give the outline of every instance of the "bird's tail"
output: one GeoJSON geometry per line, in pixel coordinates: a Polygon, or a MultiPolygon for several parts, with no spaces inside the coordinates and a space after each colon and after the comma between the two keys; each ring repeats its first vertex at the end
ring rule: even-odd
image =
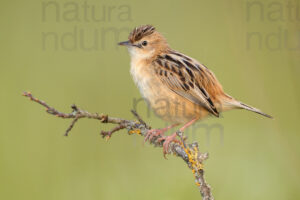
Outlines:
{"type": "Polygon", "coordinates": [[[272,116],[265,113],[258,109],[243,103],[239,101],[232,98],[233,97],[228,96],[227,100],[225,102],[224,106],[230,109],[234,109],[232,108],[239,109],[243,109],[251,111],[257,113],[261,115],[272,119],[273,118],[272,116]]]}

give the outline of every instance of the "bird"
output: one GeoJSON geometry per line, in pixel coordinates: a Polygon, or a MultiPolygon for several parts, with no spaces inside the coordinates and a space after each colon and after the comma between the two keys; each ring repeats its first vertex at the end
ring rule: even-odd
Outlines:
{"type": "Polygon", "coordinates": [[[273,117],[264,113],[258,109],[241,102],[225,93],[222,86],[212,71],[195,59],[171,48],[167,42],[166,38],[151,25],[143,25],[135,27],[129,35],[128,40],[123,42],[119,42],[118,45],[127,47],[131,58],[130,65],[130,72],[134,81],[143,97],[158,117],[173,124],[165,128],[149,130],[145,137],[145,141],[150,140],[155,136],[162,136],[158,139],[163,142],[163,154],[166,155],[171,142],[178,142],[176,132],[166,137],[164,133],[176,126],[183,124],[179,131],[183,131],[196,122],[209,116],[220,117],[220,113],[228,110],[239,109],[248,110],[266,117],[271,118],[273,117]]]}

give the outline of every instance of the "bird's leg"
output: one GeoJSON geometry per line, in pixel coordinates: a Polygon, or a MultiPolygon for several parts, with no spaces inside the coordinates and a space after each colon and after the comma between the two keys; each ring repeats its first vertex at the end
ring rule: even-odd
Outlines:
{"type": "Polygon", "coordinates": [[[145,137],[144,142],[148,141],[152,141],[150,140],[154,137],[161,136],[166,132],[174,127],[178,126],[179,124],[177,123],[172,125],[171,125],[167,127],[160,129],[152,129],[148,131],[145,137]]]}
{"type": "MultiPolygon", "coordinates": [[[[166,155],[168,152],[169,144],[172,142],[180,143],[179,142],[176,138],[177,134],[176,132],[171,135],[169,136],[163,136],[157,140],[160,142],[160,141],[164,141],[163,146],[163,154],[166,159],[166,155]]],[[[196,118],[192,120],[187,123],[181,128],[178,130],[182,132],[185,129],[190,126],[198,120],[198,118],[196,118]]]]}
{"type": "Polygon", "coordinates": [[[196,118],[187,123],[181,128],[179,129],[181,132],[185,131],[183,130],[187,128],[190,126],[198,120],[198,118],[196,118]]]}

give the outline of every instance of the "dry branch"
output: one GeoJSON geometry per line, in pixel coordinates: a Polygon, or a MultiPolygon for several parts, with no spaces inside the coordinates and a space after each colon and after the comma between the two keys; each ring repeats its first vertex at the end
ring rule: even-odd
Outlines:
{"type": "MultiPolygon", "coordinates": [[[[65,136],[67,136],[79,119],[84,118],[96,119],[103,123],[107,123],[116,124],[116,127],[109,131],[101,131],[102,137],[108,139],[112,136],[113,133],[123,129],[127,129],[128,134],[137,134],[145,137],[147,133],[151,128],[151,127],[147,125],[135,111],[132,111],[133,115],[137,118],[138,121],[128,120],[108,116],[103,114],[93,113],[88,112],[79,108],[75,105],[71,105],[72,111],[71,113],[63,113],[50,106],[45,102],[36,98],[29,92],[24,92],[23,95],[33,101],[41,105],[46,108],[46,112],[52,115],[62,118],[69,119],[73,119],[70,125],[65,132],[65,136]]],[[[183,159],[191,170],[195,178],[196,184],[200,191],[203,200],[212,200],[214,199],[212,195],[210,186],[206,182],[204,176],[203,163],[208,157],[208,153],[201,153],[199,150],[197,141],[189,144],[185,142],[186,138],[181,131],[176,133],[181,139],[179,143],[171,143],[168,150],[168,154],[172,154],[177,156],[183,159]]],[[[150,139],[149,143],[155,146],[162,147],[164,141],[159,140],[160,136],[155,136],[150,139]]]]}

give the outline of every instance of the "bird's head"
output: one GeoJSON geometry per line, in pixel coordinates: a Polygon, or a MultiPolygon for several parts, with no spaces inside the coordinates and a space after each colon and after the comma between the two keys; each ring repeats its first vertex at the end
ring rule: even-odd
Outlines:
{"type": "Polygon", "coordinates": [[[126,46],[128,49],[132,58],[137,59],[150,59],[163,52],[169,49],[169,47],[167,43],[165,38],[158,32],[157,32],[153,26],[149,25],[143,25],[135,28],[130,34],[128,38],[130,40],[122,42],[118,43],[118,44],[122,46],[126,46]]]}

